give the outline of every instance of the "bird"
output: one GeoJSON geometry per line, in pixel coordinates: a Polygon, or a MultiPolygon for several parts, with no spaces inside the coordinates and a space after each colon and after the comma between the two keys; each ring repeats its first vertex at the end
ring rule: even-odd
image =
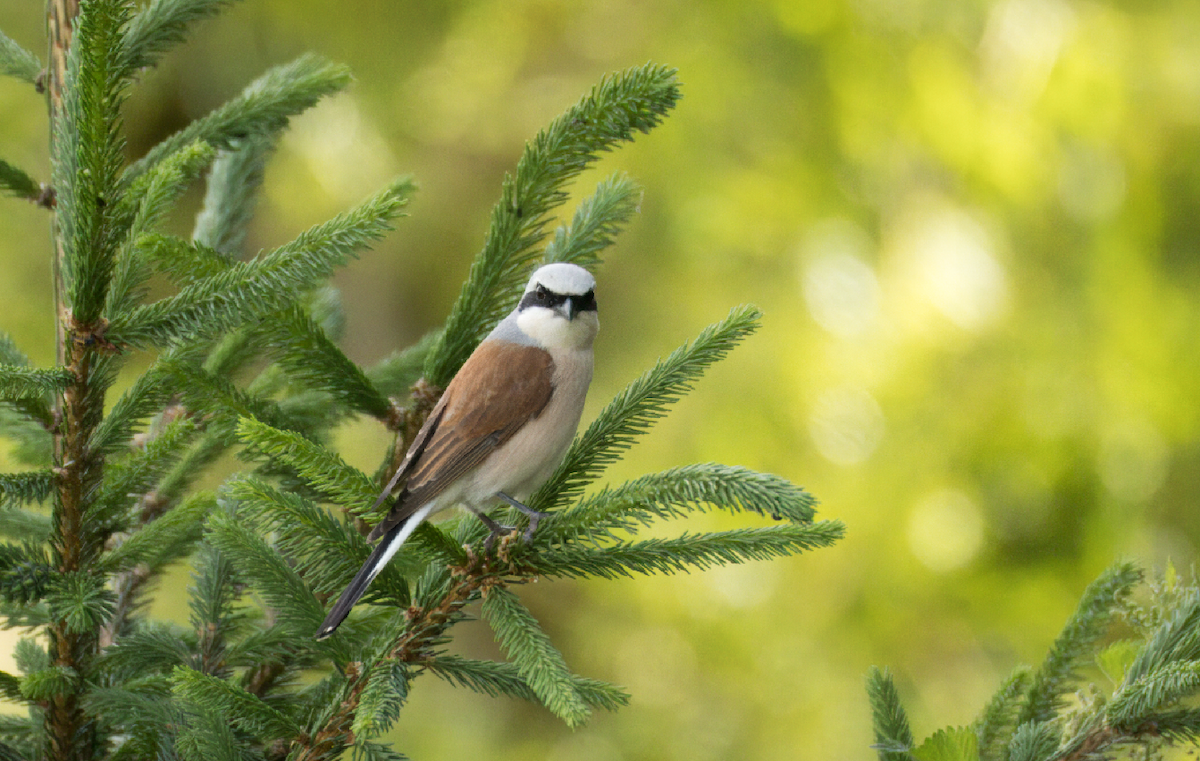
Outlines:
{"type": "Polygon", "coordinates": [[[460,504],[479,516],[492,531],[492,540],[504,528],[486,516],[485,510],[502,501],[531,516],[527,539],[541,516],[522,502],[556,470],[576,434],[593,371],[593,342],[599,328],[594,276],[586,269],[572,263],[558,262],[542,265],[532,275],[516,307],[481,342],[455,375],[410,445],[398,469],[381,494],[377,506],[403,482],[392,508],[367,538],[380,541],[316,631],[316,640],[332,636],[374,579],[421,523],[441,510],[460,504]]]}

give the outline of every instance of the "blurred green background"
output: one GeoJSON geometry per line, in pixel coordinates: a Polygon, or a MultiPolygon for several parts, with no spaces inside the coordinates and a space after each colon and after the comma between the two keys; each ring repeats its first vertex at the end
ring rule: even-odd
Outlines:
{"type": "MultiPolygon", "coordinates": [[[[680,577],[537,585],[520,591],[577,671],[628,686],[634,703],[573,733],[537,706],[477,696],[422,678],[394,733],[399,749],[418,759],[785,759],[874,757],[862,675],[872,663],[894,669],[919,737],[944,724],[967,724],[1013,665],[1040,660],[1089,580],[1117,558],[1191,566],[1200,526],[1200,6],[1193,1],[945,0],[567,0],[419,3],[376,0],[245,0],[144,76],[126,111],[133,155],[225,100],[266,68],[312,49],[354,68],[354,88],[294,122],[271,166],[251,248],[272,246],[368,195],[394,174],[413,172],[423,188],[393,236],[337,277],[348,307],[347,350],[366,365],[411,342],[444,318],[486,230],[489,209],[527,139],[609,71],[652,60],[678,66],[685,98],[662,127],[606,158],[575,187],[583,195],[611,171],[626,171],[646,188],[641,212],[599,271],[602,324],[588,418],[633,376],[736,304],[750,300],[767,311],[763,329],[713,372],[610,476],[614,481],[686,462],[714,460],[777,472],[809,488],[849,532],[837,547],[806,556],[680,577]]],[[[46,212],[9,199],[0,206],[1,323],[38,362],[54,360],[46,212]]],[[[45,106],[27,87],[0,82],[0,155],[45,177],[45,106]]],[[[36,0],[3,0],[0,28],[30,49],[44,51],[44,5],[36,0]]],[[[373,469],[388,438],[366,423],[344,431],[347,458],[373,469]]],[[[485,624],[461,625],[455,647],[474,654],[496,654],[485,624]]],[[[185,616],[178,590],[163,590],[162,615],[185,616]]],[[[690,520],[690,531],[735,526],[727,517],[690,520]]]]}

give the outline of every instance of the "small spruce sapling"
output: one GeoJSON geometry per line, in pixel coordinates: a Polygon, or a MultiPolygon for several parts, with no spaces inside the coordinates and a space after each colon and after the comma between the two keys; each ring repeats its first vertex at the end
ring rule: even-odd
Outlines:
{"type": "Polygon", "coordinates": [[[572,726],[629,699],[617,686],[575,674],[516,593],[530,579],[667,573],[786,556],[832,544],[843,534],[839,522],[814,522],[812,497],[781,477],[718,464],[687,465],[610,487],[588,488],[704,374],[756,328],[760,314],[741,306],[666,357],[616,396],[576,440],[559,471],[529,500],[532,508],[553,512],[528,544],[513,536],[484,553],[485,530],[471,519],[423,526],[370,590],[366,606],[326,643],[311,638],[329,600],[370,552],[364,535],[378,491],[449,379],[498,317],[511,308],[531,268],[541,261],[571,261],[593,268],[636,209],[640,189],[617,174],[580,202],[571,222],[550,231],[552,216],[568,198],[566,187],[599,156],[657,126],[680,96],[674,70],[649,64],[608,76],[532,140],[503,185],[484,244],[443,327],[371,368],[359,368],[338,347],[342,308],[328,278],[388,233],[405,211],[414,183],[399,178],[359,205],[266,251],[242,250],[266,162],[289,119],[349,85],[348,70],[311,54],[274,68],[227,102],[128,163],[120,108],[139,73],[183,40],[191,23],[218,13],[231,0],[153,0],[138,9],[123,0],[51,0],[48,66],[0,33],[0,72],[46,92],[51,118],[51,177],[44,183],[0,157],[0,191],[45,207],[52,214],[57,363],[38,369],[8,336],[0,334],[0,430],[23,469],[0,476],[0,616],[26,632],[14,652],[19,674],[0,673],[0,692],[27,714],[0,717],[0,755],[7,759],[334,759],[348,749],[374,760],[401,758],[380,737],[396,720],[416,677],[426,672],[477,692],[536,700],[572,726]],[[336,426],[358,416],[394,431],[396,444],[372,475],[349,466],[329,444],[336,426]],[[643,525],[712,509],[772,516],[778,524],[637,540],[643,525]],[[192,564],[188,626],[153,620],[145,607],[165,568],[185,558],[192,564]],[[508,660],[495,663],[448,654],[443,646],[474,603],[492,627],[508,660]],[[190,238],[163,233],[160,222],[185,190],[206,174],[206,195],[190,238]],[[228,452],[238,455],[239,469],[214,491],[196,484],[228,452]],[[135,356],[149,357],[148,367],[121,389],[116,374],[135,356]],[[151,299],[150,278],[172,284],[170,294],[151,299]]]}

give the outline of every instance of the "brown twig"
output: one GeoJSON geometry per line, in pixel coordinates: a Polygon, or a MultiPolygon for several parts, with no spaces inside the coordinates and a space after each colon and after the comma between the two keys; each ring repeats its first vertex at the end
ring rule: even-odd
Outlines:
{"type": "MultiPolygon", "coordinates": [[[[62,420],[55,434],[56,467],[59,474],[55,518],[56,525],[54,551],[60,574],[74,573],[88,568],[94,549],[86,540],[83,519],[85,501],[100,473],[86,446],[94,419],[90,389],[93,348],[76,346],[70,338],[70,317],[66,305],[64,270],[65,249],[60,226],[55,218],[53,271],[58,364],[71,370],[76,379],[65,391],[56,408],[56,418],[62,420]]],[[[48,737],[47,757],[56,761],[85,761],[94,755],[95,734],[85,716],[77,693],[63,692],[48,699],[44,716],[48,737]]],[[[73,23],[79,12],[79,0],[48,0],[47,9],[50,64],[46,73],[52,144],[56,138],[63,110],[67,57],[73,34],[73,23]]],[[[63,619],[49,625],[50,653],[53,664],[82,675],[97,646],[97,636],[71,631],[63,619]]]]}
{"type": "MultiPolygon", "coordinates": [[[[76,379],[64,392],[61,401],[62,422],[55,440],[58,478],[58,498],[54,509],[55,528],[53,544],[59,573],[64,575],[84,571],[91,566],[98,549],[96,537],[90,537],[84,518],[88,496],[93,493],[101,475],[101,460],[90,451],[87,444],[97,418],[91,387],[92,362],[95,356],[95,347],[82,345],[70,340],[74,328],[67,326],[66,365],[76,379]]],[[[46,713],[46,724],[49,731],[50,757],[59,761],[82,761],[91,757],[95,736],[85,716],[76,693],[59,693],[49,700],[46,713]]],[[[71,629],[64,619],[50,623],[51,658],[55,665],[83,675],[98,646],[96,632],[82,633],[71,629]]]]}
{"type": "MultiPolygon", "coordinates": [[[[494,587],[526,581],[520,574],[529,572],[495,557],[478,556],[467,547],[467,563],[451,569],[452,583],[440,600],[431,607],[412,606],[406,613],[407,624],[382,661],[420,666],[429,660],[431,649],[466,606],[494,587]]],[[[292,761],[322,761],[336,756],[354,740],[351,729],[358,709],[362,691],[371,673],[360,664],[351,662],[345,669],[348,684],[347,695],[336,712],[315,735],[296,738],[290,744],[301,749],[292,761]]]]}
{"type": "Polygon", "coordinates": [[[1056,761],[1085,761],[1105,752],[1114,745],[1124,742],[1133,742],[1146,738],[1161,738],[1157,722],[1148,721],[1133,727],[1114,727],[1106,724],[1091,731],[1074,750],[1060,757],[1056,761]]]}

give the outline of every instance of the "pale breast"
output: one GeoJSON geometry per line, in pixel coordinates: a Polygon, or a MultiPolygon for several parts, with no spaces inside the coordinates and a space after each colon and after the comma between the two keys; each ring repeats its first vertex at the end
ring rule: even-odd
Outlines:
{"type": "Polygon", "coordinates": [[[540,414],[531,420],[504,444],[470,477],[471,484],[462,498],[477,506],[485,506],[499,490],[519,500],[525,499],[553,473],[576,434],[593,371],[593,355],[589,349],[580,351],[572,350],[550,351],[554,363],[553,390],[550,400],[540,414]]]}

